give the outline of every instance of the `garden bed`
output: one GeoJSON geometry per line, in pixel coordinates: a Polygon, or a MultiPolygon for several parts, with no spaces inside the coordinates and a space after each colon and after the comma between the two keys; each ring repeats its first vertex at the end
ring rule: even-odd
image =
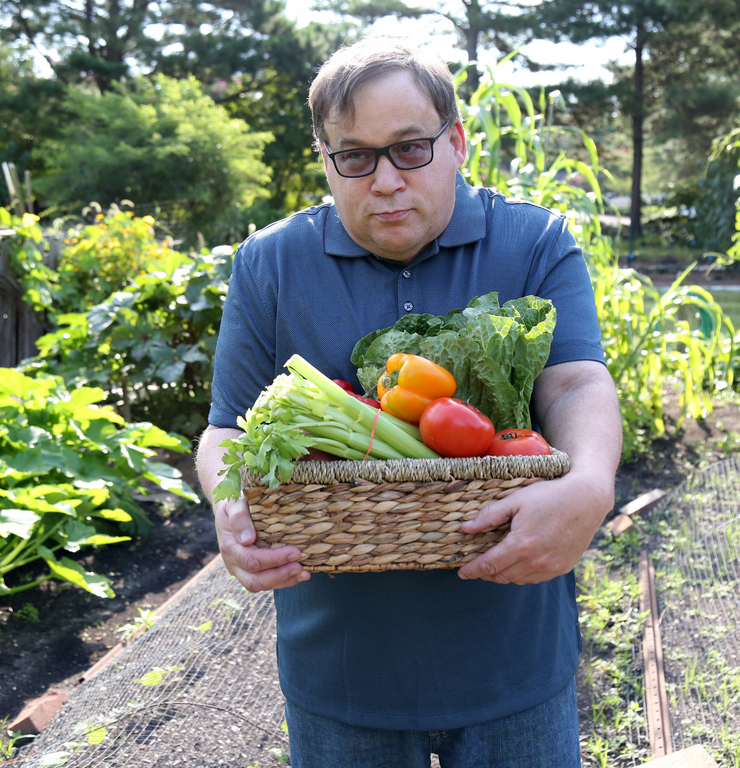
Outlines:
{"type": "MultiPolygon", "coordinates": [[[[0,612],[0,717],[17,715],[26,703],[54,686],[72,695],[82,675],[122,639],[118,629],[135,623],[141,611],[154,610],[218,553],[210,508],[205,503],[189,507],[176,504],[174,497],[146,504],[156,528],[148,539],[107,547],[84,558],[91,568],[112,577],[116,598],[102,600],[68,584],[51,582],[39,588],[4,599],[0,612]]],[[[640,494],[657,487],[668,491],[678,485],[694,468],[706,465],[740,448],[740,410],[735,402],[719,405],[712,417],[701,423],[690,421],[675,438],[658,440],[650,457],[621,467],[617,477],[615,510],[640,494]]],[[[580,678],[579,695],[582,734],[590,734],[593,724],[592,695],[604,681],[599,680],[598,665],[595,679],[580,678]]],[[[612,535],[604,533],[596,538],[587,557],[592,557],[609,544],[612,535]]],[[[598,765],[584,752],[584,768],[598,765]]],[[[593,650],[596,656],[605,657],[609,651],[593,650]]],[[[619,579],[619,568],[614,566],[611,575],[619,579]]]]}

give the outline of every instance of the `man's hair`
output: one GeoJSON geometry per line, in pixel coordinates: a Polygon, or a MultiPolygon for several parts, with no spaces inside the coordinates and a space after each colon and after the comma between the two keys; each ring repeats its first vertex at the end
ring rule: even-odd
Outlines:
{"type": "Polygon", "coordinates": [[[461,118],[456,97],[454,79],[446,63],[436,55],[419,48],[400,38],[370,37],[349,46],[342,46],[324,62],[310,88],[308,101],[312,116],[313,131],[318,151],[318,141],[327,142],[325,124],[334,110],[337,115],[350,120],[354,119],[354,94],[360,86],[394,71],[410,71],[419,87],[429,98],[443,122],[448,120],[452,123],[461,118]]]}

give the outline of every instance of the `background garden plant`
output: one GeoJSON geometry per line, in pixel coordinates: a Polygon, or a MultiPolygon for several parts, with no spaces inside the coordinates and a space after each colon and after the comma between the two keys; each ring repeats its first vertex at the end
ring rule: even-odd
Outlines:
{"type": "Polygon", "coordinates": [[[147,423],[127,424],[111,407],[97,405],[105,397],[102,389],[86,387],[68,390],[60,378],[39,372],[31,377],[15,369],[0,369],[0,595],[28,590],[51,578],[68,581],[100,597],[113,596],[108,577],[89,572],[74,559],[56,553],[78,553],[82,548],[119,543],[148,530],[148,520],[133,492],[148,494],[147,481],[194,502],[199,499],[173,468],[154,459],[157,448],[183,452],[190,448],[187,441],[147,423]],[[24,568],[21,579],[7,584],[7,575],[24,568]]]}
{"type": "Polygon", "coordinates": [[[42,371],[61,376],[69,387],[92,384],[105,388],[107,403],[116,405],[125,420],[147,420],[165,429],[192,436],[206,428],[215,345],[234,249],[227,245],[208,251],[183,253],[156,239],[154,219],[115,209],[95,215],[93,223],[69,229],[61,235],[64,240],[58,271],[47,266],[37,245],[42,243],[41,228],[27,217],[18,229],[19,237],[12,241],[10,252],[30,304],[49,319],[50,332],[37,341],[39,356],[23,364],[25,372],[42,371]]]}

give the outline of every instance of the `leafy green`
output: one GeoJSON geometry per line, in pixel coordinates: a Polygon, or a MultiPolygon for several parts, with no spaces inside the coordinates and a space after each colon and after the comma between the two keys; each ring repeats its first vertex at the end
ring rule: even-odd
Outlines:
{"type": "Polygon", "coordinates": [[[534,296],[527,296],[499,305],[498,294],[494,292],[473,299],[466,308],[453,310],[442,317],[426,314],[404,316],[392,327],[374,331],[356,343],[350,359],[357,367],[360,381],[366,391],[372,390],[385,367],[388,357],[397,352],[421,355],[444,367],[454,376],[457,386],[455,397],[474,404],[490,417],[497,429],[527,428],[531,426],[529,407],[534,381],[547,362],[556,320],[556,311],[551,301],[534,296]]]}
{"type": "Polygon", "coordinates": [[[86,571],[70,557],[57,558],[54,553],[61,549],[73,554],[88,546],[102,546],[129,540],[133,535],[147,532],[152,526],[132,493],[147,493],[144,480],[193,501],[199,500],[174,468],[153,460],[157,448],[185,452],[190,443],[148,423],[128,424],[111,408],[97,404],[104,396],[102,389],[83,387],[69,391],[59,378],[38,372],[33,378],[16,369],[0,369],[0,595],[31,588],[49,578],[66,580],[100,597],[113,596],[108,578],[86,571]],[[5,574],[41,560],[49,570],[34,581],[5,584],[5,574]]]}
{"type": "Polygon", "coordinates": [[[72,392],[82,385],[104,389],[108,403],[116,403],[126,421],[146,421],[191,437],[205,428],[211,396],[212,364],[233,255],[232,246],[219,246],[210,252],[182,253],[155,239],[155,219],[114,208],[98,214],[93,223],[67,232],[57,272],[44,265],[42,231],[28,213],[22,223],[13,218],[18,236],[10,240],[10,259],[27,303],[47,315],[51,330],[37,341],[38,356],[26,360],[20,368],[27,373],[41,371],[62,376],[72,392]]]}

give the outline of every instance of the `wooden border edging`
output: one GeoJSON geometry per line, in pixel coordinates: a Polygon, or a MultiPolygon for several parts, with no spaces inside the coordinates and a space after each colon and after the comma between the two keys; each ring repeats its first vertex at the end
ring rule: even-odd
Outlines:
{"type": "Polygon", "coordinates": [[[643,629],[643,659],[648,727],[652,757],[657,758],[673,753],[672,746],[660,631],[655,586],[655,576],[653,560],[646,548],[642,550],[639,563],[639,575],[641,592],[640,605],[641,613],[648,613],[643,629]]]}
{"type": "MultiPolygon", "coordinates": [[[[155,610],[153,616],[162,616],[169,606],[191,588],[221,562],[221,555],[218,554],[198,572],[155,610]]],[[[122,652],[128,644],[146,631],[145,629],[141,629],[133,635],[131,639],[125,643],[120,643],[115,646],[91,667],[79,678],[78,682],[81,683],[92,678],[98,673],[122,652]]]]}

